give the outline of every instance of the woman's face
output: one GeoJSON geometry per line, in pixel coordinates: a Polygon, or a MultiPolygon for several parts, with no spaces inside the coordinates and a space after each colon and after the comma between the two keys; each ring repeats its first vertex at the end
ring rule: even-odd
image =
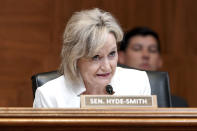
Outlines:
{"type": "Polygon", "coordinates": [[[113,34],[111,33],[109,33],[107,37],[107,39],[104,45],[105,46],[101,48],[96,55],[91,58],[82,58],[78,60],[77,66],[79,70],[83,80],[85,84],[85,86],[92,87],[104,87],[110,83],[111,79],[114,74],[117,64],[118,57],[117,53],[117,49],[116,40],[113,34]]]}

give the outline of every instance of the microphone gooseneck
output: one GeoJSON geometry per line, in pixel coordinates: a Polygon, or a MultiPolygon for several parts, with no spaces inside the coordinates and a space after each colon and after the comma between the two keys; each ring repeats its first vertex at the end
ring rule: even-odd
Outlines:
{"type": "Polygon", "coordinates": [[[112,95],[113,93],[113,89],[111,85],[107,85],[106,87],[106,91],[107,93],[112,95]]]}

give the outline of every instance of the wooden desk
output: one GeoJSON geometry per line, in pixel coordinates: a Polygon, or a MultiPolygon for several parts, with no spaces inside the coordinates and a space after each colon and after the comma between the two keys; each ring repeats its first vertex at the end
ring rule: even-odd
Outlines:
{"type": "Polygon", "coordinates": [[[75,130],[79,131],[84,130],[103,130],[107,131],[116,130],[132,130],[130,129],[137,130],[177,130],[181,131],[190,130],[197,130],[197,108],[169,108],[147,109],[87,109],[43,109],[21,108],[0,108],[0,130],[2,131],[6,130],[13,131],[23,130],[34,131],[32,130],[41,131],[55,131],[70,130],[75,131],[75,130]]]}

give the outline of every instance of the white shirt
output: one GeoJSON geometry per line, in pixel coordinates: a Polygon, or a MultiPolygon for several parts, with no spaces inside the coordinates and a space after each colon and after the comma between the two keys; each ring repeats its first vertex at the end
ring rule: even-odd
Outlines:
{"type": "MultiPolygon", "coordinates": [[[[33,105],[34,108],[80,108],[80,94],[86,91],[83,81],[78,85],[72,85],[70,81],[65,77],[63,75],[61,76],[48,82],[36,90],[35,97],[33,105]]],[[[127,69],[119,67],[117,67],[114,75],[112,79],[110,84],[113,88],[114,94],[112,95],[151,95],[151,90],[149,80],[147,75],[145,71],[141,71],[133,69],[127,69]]]]}

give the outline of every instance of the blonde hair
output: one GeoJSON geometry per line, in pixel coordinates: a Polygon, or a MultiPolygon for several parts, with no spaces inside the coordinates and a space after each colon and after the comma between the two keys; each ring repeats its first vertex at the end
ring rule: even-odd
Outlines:
{"type": "Polygon", "coordinates": [[[113,33],[115,37],[117,42],[121,42],[123,35],[123,33],[121,28],[113,16],[108,12],[103,11],[99,9],[95,8],[95,9],[77,12],[71,17],[66,26],[63,36],[63,45],[61,53],[61,57],[62,59],[60,67],[60,72],[66,76],[74,83],[78,82],[80,77],[79,72],[77,68],[77,60],[83,57],[93,57],[99,50],[101,48],[104,46],[108,33],[113,33]]]}

